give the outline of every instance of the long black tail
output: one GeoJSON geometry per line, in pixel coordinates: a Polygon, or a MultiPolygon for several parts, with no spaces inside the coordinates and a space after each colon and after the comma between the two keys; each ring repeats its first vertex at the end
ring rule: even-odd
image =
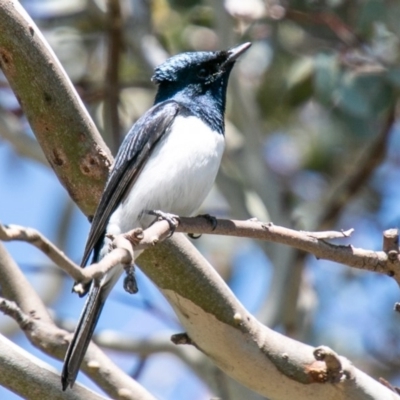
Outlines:
{"type": "Polygon", "coordinates": [[[70,386],[72,387],[76,379],[81,364],[89,344],[106,299],[110,291],[108,287],[101,286],[99,282],[93,281],[82,313],[77,327],[75,331],[74,336],[69,346],[64,360],[64,364],[62,374],[62,385],[64,391],[70,386]]]}

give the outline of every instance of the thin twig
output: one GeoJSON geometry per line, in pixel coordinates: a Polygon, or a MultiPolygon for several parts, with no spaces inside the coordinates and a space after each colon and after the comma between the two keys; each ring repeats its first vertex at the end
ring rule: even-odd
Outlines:
{"type": "Polygon", "coordinates": [[[32,318],[26,314],[19,308],[15,302],[11,301],[5,299],[0,297],[0,311],[4,313],[6,315],[14,319],[20,326],[22,330],[25,330],[25,327],[28,325],[32,318]]]}
{"type": "Polygon", "coordinates": [[[324,12],[308,13],[301,11],[289,8],[281,15],[286,18],[297,22],[304,23],[324,25],[328,28],[335,34],[338,39],[348,46],[353,46],[363,44],[361,40],[352,29],[352,28],[339,18],[338,16],[331,12],[324,12]]]}
{"type": "Polygon", "coordinates": [[[0,224],[0,240],[7,241],[22,241],[27,242],[35,246],[45,254],[58,266],[70,275],[73,276],[75,270],[80,270],[80,268],[52,243],[39,232],[32,228],[27,228],[16,225],[4,225],[0,224]]]}
{"type": "MultiPolygon", "coordinates": [[[[329,231],[325,232],[310,232],[298,231],[255,220],[239,221],[223,219],[218,219],[216,228],[205,218],[200,216],[192,218],[182,217],[178,219],[177,232],[200,234],[212,234],[251,238],[270,241],[287,245],[314,255],[319,259],[326,259],[357,268],[391,275],[400,284],[400,261],[398,255],[389,254],[383,251],[375,251],[358,248],[348,245],[336,245],[326,242],[326,238],[348,238],[352,231],[340,232],[329,231]]],[[[46,247],[56,247],[35,232],[31,240],[30,230],[21,228],[8,230],[0,226],[0,232],[8,234],[8,240],[25,240],[38,245],[39,248],[47,250],[46,254],[52,254],[53,260],[60,259],[59,267],[72,276],[77,282],[85,283],[93,279],[100,279],[105,273],[118,264],[131,265],[134,261],[134,251],[142,250],[153,246],[168,237],[170,232],[169,224],[165,221],[159,221],[143,231],[135,229],[126,233],[116,236],[112,242],[112,251],[98,263],[85,269],[81,269],[64,257],[60,256],[59,251],[55,250],[49,252],[46,247]],[[41,238],[39,243],[37,237],[41,238]]]]}

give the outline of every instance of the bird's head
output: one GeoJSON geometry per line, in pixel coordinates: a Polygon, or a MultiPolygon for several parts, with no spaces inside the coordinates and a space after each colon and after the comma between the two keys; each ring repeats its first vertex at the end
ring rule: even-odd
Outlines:
{"type": "Polygon", "coordinates": [[[156,68],[152,80],[159,85],[155,103],[173,98],[179,98],[183,96],[187,96],[193,98],[200,96],[207,95],[213,97],[224,105],[226,89],[230,72],[232,69],[237,58],[247,50],[251,45],[251,43],[246,43],[225,51],[205,52],[190,52],[179,54],[170,58],[156,68]]]}

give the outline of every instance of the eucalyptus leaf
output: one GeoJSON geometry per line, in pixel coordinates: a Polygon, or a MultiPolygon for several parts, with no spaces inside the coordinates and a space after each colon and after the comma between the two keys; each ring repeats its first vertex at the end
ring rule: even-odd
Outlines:
{"type": "Polygon", "coordinates": [[[378,113],[388,106],[392,98],[392,91],[385,81],[383,74],[379,73],[355,73],[351,71],[344,74],[339,87],[335,93],[337,104],[341,109],[353,115],[361,117],[366,117],[378,113]]]}
{"type": "Polygon", "coordinates": [[[336,87],[340,79],[340,70],[338,62],[338,58],[337,54],[331,53],[333,54],[320,53],[315,56],[315,60],[314,65],[315,65],[314,82],[314,89],[317,97],[320,102],[324,104],[327,104],[332,101],[332,97],[336,87]]]}

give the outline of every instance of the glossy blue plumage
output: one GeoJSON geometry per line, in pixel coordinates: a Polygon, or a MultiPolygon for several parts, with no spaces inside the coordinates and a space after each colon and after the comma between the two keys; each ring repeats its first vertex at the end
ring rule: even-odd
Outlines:
{"type": "Polygon", "coordinates": [[[169,59],[155,70],[152,81],[159,84],[159,90],[155,100],[155,104],[168,100],[173,99],[184,105],[190,110],[192,114],[200,118],[208,124],[210,128],[222,134],[224,131],[224,115],[226,99],[226,90],[230,71],[234,64],[229,62],[223,70],[219,70],[219,66],[226,61],[228,54],[227,50],[217,52],[205,52],[185,53],[174,56],[169,59]]]}

